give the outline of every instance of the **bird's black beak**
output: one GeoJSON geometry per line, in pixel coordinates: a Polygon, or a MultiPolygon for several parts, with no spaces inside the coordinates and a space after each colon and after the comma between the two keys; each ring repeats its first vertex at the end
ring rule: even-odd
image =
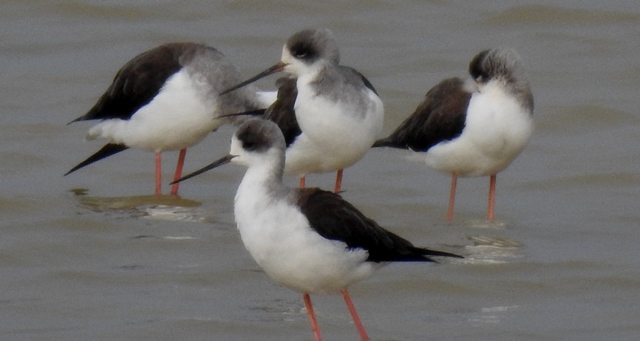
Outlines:
{"type": "Polygon", "coordinates": [[[184,180],[191,178],[210,170],[226,164],[230,162],[232,159],[236,157],[236,155],[231,155],[229,154],[206,166],[196,171],[184,176],[181,178],[170,183],[172,185],[183,181],[184,180]]]}
{"type": "Polygon", "coordinates": [[[221,92],[220,95],[224,95],[225,94],[252,83],[260,79],[270,75],[274,73],[282,71],[286,66],[287,64],[280,62],[276,63],[276,64],[261,72],[255,76],[244,81],[232,87],[221,92]]]}

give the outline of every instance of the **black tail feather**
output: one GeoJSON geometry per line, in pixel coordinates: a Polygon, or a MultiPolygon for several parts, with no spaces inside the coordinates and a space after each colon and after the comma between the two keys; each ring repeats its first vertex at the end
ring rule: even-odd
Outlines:
{"type": "Polygon", "coordinates": [[[85,120],[85,115],[84,115],[82,116],[81,116],[67,123],[67,126],[73,123],[85,120]]]}
{"type": "Polygon", "coordinates": [[[432,257],[430,256],[441,257],[442,257],[463,258],[465,257],[459,255],[447,252],[442,251],[432,250],[424,248],[417,248],[422,255],[423,256],[427,258],[432,257]]]}
{"type": "Polygon", "coordinates": [[[79,164],[74,167],[66,173],[65,172],[64,176],[71,174],[77,170],[82,168],[95,162],[125,150],[130,147],[120,144],[113,144],[109,143],[101,148],[101,149],[79,164]]]}
{"type": "Polygon", "coordinates": [[[407,249],[405,249],[401,252],[398,252],[390,257],[383,259],[377,261],[408,262],[432,262],[437,263],[437,261],[430,257],[444,257],[461,258],[465,258],[459,255],[447,252],[428,249],[419,247],[414,247],[412,246],[407,249]]]}
{"type": "Polygon", "coordinates": [[[373,143],[372,148],[383,147],[387,147],[399,149],[410,149],[409,146],[403,143],[399,140],[393,135],[378,140],[373,143]]]}
{"type": "Polygon", "coordinates": [[[375,141],[371,148],[384,147],[391,147],[393,146],[392,142],[387,139],[380,139],[376,141],[375,141]]]}

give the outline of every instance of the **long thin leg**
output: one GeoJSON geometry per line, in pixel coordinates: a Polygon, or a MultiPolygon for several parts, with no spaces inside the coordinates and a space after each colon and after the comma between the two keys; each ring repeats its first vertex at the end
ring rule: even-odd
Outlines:
{"type": "Polygon", "coordinates": [[[161,175],[162,171],[161,162],[161,153],[160,151],[156,151],[155,158],[156,165],[155,166],[155,173],[156,171],[155,178],[155,195],[157,196],[161,196],[161,175]]]}
{"type": "Polygon", "coordinates": [[[487,219],[491,221],[495,220],[494,219],[495,201],[496,189],[496,181],[497,177],[496,174],[494,174],[490,176],[489,194],[488,201],[487,219]]]}
{"type": "Polygon", "coordinates": [[[337,172],[336,177],[335,188],[334,193],[338,193],[341,191],[341,187],[343,174],[343,169],[339,169],[337,172]]]}
{"type": "Polygon", "coordinates": [[[311,324],[314,335],[316,341],[321,341],[322,339],[313,308],[310,298],[310,297],[308,293],[304,293],[303,298],[305,305],[311,324]]]}
{"type": "MultiPolygon", "coordinates": [[[[186,149],[181,149],[179,155],[178,161],[176,166],[176,170],[174,176],[174,181],[176,181],[180,179],[182,175],[182,172],[185,158],[186,154],[186,149]]],[[[173,195],[177,195],[179,186],[179,183],[174,183],[172,186],[170,194],[173,195]]]]}
{"type": "Polygon", "coordinates": [[[342,289],[342,293],[346,304],[358,331],[360,335],[361,341],[368,341],[369,338],[360,319],[358,315],[355,307],[348,293],[347,289],[342,289]]]}
{"type": "Polygon", "coordinates": [[[305,188],[305,176],[301,176],[303,177],[300,177],[299,182],[299,188],[305,188]]]}
{"type": "Polygon", "coordinates": [[[446,220],[447,222],[451,222],[453,218],[455,199],[457,183],[457,176],[456,174],[452,174],[451,190],[450,193],[449,203],[446,220]]]}

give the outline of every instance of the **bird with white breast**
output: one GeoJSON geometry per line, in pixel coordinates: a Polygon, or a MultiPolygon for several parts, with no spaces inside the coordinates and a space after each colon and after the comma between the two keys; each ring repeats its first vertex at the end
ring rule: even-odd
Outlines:
{"type": "MultiPolygon", "coordinates": [[[[87,139],[104,139],[109,142],[100,150],[64,174],[70,174],[88,165],[132,147],[156,152],[156,168],[155,195],[161,195],[161,152],[180,150],[174,179],[180,178],[187,148],[200,142],[212,131],[228,122],[244,120],[240,117],[223,117],[227,114],[267,107],[274,100],[272,95],[258,93],[254,87],[245,88],[231,95],[219,96],[221,91],[240,81],[242,77],[237,68],[216,48],[194,43],[169,43],[157,47],[140,54],[125,64],[117,73],[112,83],[88,113],[70,122],[101,120],[88,131],[87,139]]],[[[179,187],[176,183],[169,193],[176,195],[179,187]]]]}
{"type": "Polygon", "coordinates": [[[449,205],[447,213],[447,221],[452,221],[458,177],[490,176],[490,181],[487,214],[487,220],[494,221],[495,214],[496,174],[510,165],[526,146],[533,132],[533,96],[519,56],[513,49],[497,48],[480,52],[470,61],[469,72],[473,79],[450,78],[442,81],[427,92],[424,100],[410,116],[396,128],[394,132],[387,137],[376,141],[373,147],[389,147],[407,149],[422,156],[427,165],[437,170],[451,174],[452,178],[449,205]]]}
{"type": "Polygon", "coordinates": [[[271,74],[282,71],[295,76],[295,91],[290,91],[295,115],[294,122],[298,125],[299,134],[292,136],[293,140],[286,152],[285,174],[296,175],[300,178],[300,187],[305,187],[305,176],[310,173],[321,173],[337,171],[334,192],[339,192],[341,188],[343,170],[359,161],[379,137],[382,131],[384,114],[382,101],[370,82],[361,73],[350,67],[340,65],[340,56],[338,46],[332,33],[325,29],[308,29],[297,32],[287,39],[279,62],[255,76],[228,89],[222,93],[232,92],[271,74]]]}
{"type": "Polygon", "coordinates": [[[406,240],[382,228],[373,220],[368,218],[338,194],[316,188],[293,189],[285,186],[282,181],[285,164],[285,140],[279,128],[271,121],[254,118],[242,124],[232,138],[230,153],[217,161],[179,180],[183,180],[230,162],[237,163],[248,167],[235,196],[235,219],[244,245],[261,268],[273,279],[284,286],[303,293],[303,298],[316,340],[322,340],[309,293],[342,293],[362,340],[368,340],[368,336],[355,309],[347,290],[349,285],[369,277],[378,269],[389,262],[433,262],[432,256],[445,257],[462,257],[451,253],[416,247],[406,240]]]}

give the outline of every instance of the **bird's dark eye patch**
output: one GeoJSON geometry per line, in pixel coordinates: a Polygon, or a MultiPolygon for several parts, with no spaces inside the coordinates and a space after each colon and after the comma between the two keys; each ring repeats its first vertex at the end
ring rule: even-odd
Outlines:
{"type": "Polygon", "coordinates": [[[298,42],[298,43],[293,44],[290,50],[293,57],[297,58],[298,59],[307,59],[311,58],[314,54],[314,52],[310,45],[307,44],[302,42],[298,42]]]}
{"type": "Polygon", "coordinates": [[[249,151],[253,151],[257,149],[257,141],[251,140],[246,140],[246,139],[242,141],[243,143],[243,147],[244,149],[249,151]]]}
{"type": "Polygon", "coordinates": [[[474,57],[470,63],[469,68],[469,72],[476,81],[483,82],[489,79],[489,75],[486,69],[485,63],[485,59],[491,50],[486,50],[481,52],[474,57]]]}
{"type": "Polygon", "coordinates": [[[265,134],[253,125],[248,125],[243,128],[239,130],[236,135],[238,140],[242,143],[242,148],[248,151],[261,151],[265,150],[269,148],[269,140],[265,134]]]}

